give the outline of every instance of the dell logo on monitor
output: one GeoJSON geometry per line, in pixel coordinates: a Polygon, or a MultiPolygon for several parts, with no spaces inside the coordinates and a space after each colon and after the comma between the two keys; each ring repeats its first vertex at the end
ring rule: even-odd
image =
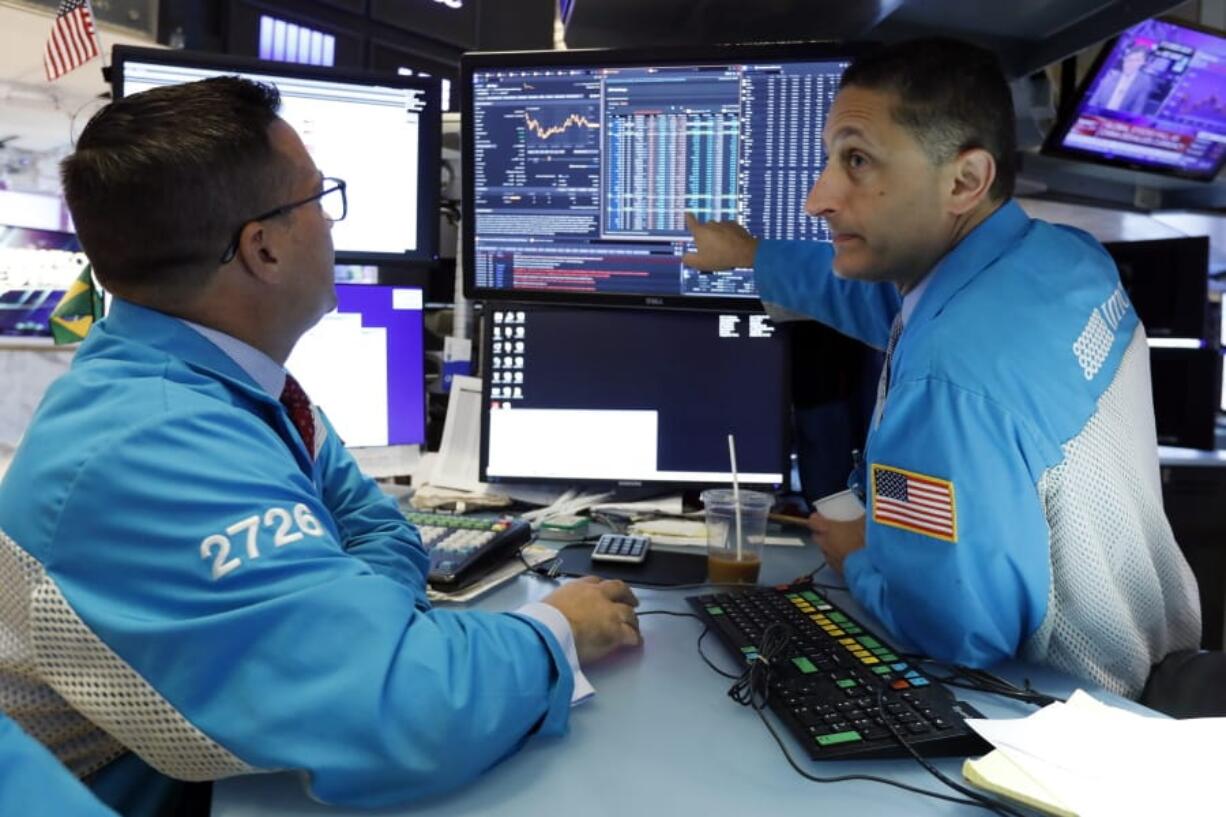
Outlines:
{"type": "Polygon", "coordinates": [[[442,4],[451,9],[461,9],[463,5],[463,0],[434,0],[434,2],[442,4]]]}

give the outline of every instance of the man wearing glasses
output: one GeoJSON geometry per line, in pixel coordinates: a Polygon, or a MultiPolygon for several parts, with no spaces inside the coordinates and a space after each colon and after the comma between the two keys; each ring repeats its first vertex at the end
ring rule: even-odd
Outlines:
{"type": "Polygon", "coordinates": [[[114,102],[92,119],[62,169],[66,198],[98,279],[115,297],[111,312],[82,343],[70,371],[48,391],[0,490],[0,706],[123,814],[189,814],[201,804],[180,783],[269,770],[300,770],[317,800],[362,807],[395,804],[462,785],[536,735],[564,732],[571,701],[591,692],[578,665],[640,641],[632,594],[622,583],[581,579],[509,615],[433,610],[424,595],[428,560],[416,531],[356,464],[283,365],[299,337],[335,306],[331,224],[346,215],[346,185],[321,176],[294,130],[278,117],[279,95],[270,87],[230,77],[155,89],[114,102]]]}

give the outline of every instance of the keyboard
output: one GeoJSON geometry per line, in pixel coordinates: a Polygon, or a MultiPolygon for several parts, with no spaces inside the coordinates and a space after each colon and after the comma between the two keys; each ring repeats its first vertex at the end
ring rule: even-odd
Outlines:
{"type": "Polygon", "coordinates": [[[428,579],[429,585],[442,590],[456,590],[481,578],[509,558],[513,558],[520,547],[530,541],[532,534],[529,522],[511,517],[483,518],[407,511],[403,516],[417,527],[423,543],[430,557],[431,563],[428,579]]]}
{"type": "Polygon", "coordinates": [[[784,622],[792,633],[785,650],[773,660],[768,704],[814,760],[910,756],[886,726],[886,717],[921,755],[979,755],[991,749],[963,720],[982,716],[970,706],[955,699],[951,691],[898,654],[886,642],[817,592],[809,583],[773,588],[756,587],[743,591],[691,597],[687,600],[736,658],[748,664],[757,659],[759,638],[771,623],[784,622]]]}

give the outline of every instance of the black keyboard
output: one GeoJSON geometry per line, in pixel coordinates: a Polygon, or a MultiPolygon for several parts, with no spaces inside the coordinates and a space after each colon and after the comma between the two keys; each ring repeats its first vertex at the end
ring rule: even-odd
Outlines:
{"type": "Polygon", "coordinates": [[[691,597],[687,599],[736,657],[748,664],[756,660],[761,636],[771,623],[785,623],[792,631],[786,648],[772,662],[768,704],[815,760],[876,757],[898,757],[910,755],[887,728],[886,717],[921,755],[981,755],[991,748],[963,722],[965,718],[983,717],[969,705],[955,699],[950,690],[899,655],[886,642],[820,595],[810,583],[776,588],[755,587],[744,591],[691,597]]]}

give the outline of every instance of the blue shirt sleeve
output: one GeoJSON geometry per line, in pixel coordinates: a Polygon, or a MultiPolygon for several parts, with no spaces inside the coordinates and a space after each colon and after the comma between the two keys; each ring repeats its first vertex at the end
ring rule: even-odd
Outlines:
{"type": "Polygon", "coordinates": [[[424,593],[430,560],[421,544],[419,533],[402,515],[394,499],[385,494],[374,480],[362,473],[351,453],[344,447],[330,422],[324,417],[329,432],[317,460],[323,476],[323,501],[335,522],[340,540],[346,552],[363,560],[374,570],[413,589],[418,597],[418,605],[424,608],[429,606],[424,593]]]}
{"type": "Polygon", "coordinates": [[[888,341],[890,326],[902,303],[895,285],[887,283],[867,283],[838,277],[831,268],[834,256],[833,246],[829,242],[764,240],[759,242],[754,264],[755,280],[760,299],[808,315],[840,332],[879,349],[884,349],[888,341]]]}
{"type": "MultiPolygon", "coordinates": [[[[565,732],[573,681],[566,657],[546,626],[521,616],[431,609],[422,604],[420,590],[344,550],[339,525],[274,431],[253,414],[218,411],[166,414],[121,436],[86,461],[66,499],[47,572],[74,611],[106,649],[130,665],[180,716],[215,743],[253,768],[302,770],[315,799],[365,808],[401,803],[464,785],[534,735],[565,732]],[[183,451],[208,452],[208,456],[183,457],[183,451]]],[[[173,777],[193,768],[186,745],[165,757],[144,758],[173,777]]],[[[139,718],[107,725],[116,738],[131,747],[139,718]]]]}
{"type": "Polygon", "coordinates": [[[30,817],[118,817],[115,813],[100,802],[43,746],[23,732],[14,722],[0,714],[0,814],[30,817]]]}
{"type": "Polygon", "coordinates": [[[908,646],[934,658],[974,666],[986,666],[1015,655],[1025,639],[1037,628],[1045,615],[1050,577],[1049,534],[1034,475],[1042,470],[1032,432],[985,395],[975,394],[933,377],[892,384],[882,421],[869,442],[866,547],[849,555],[844,564],[846,580],[855,598],[908,646]],[[897,504],[898,494],[880,490],[887,485],[896,490],[900,482],[876,482],[888,473],[904,472],[940,484],[949,482],[951,501],[926,499],[914,491],[905,498],[912,506],[892,513],[886,495],[897,504]],[[930,532],[948,510],[954,532],[951,538],[930,532]]]}

